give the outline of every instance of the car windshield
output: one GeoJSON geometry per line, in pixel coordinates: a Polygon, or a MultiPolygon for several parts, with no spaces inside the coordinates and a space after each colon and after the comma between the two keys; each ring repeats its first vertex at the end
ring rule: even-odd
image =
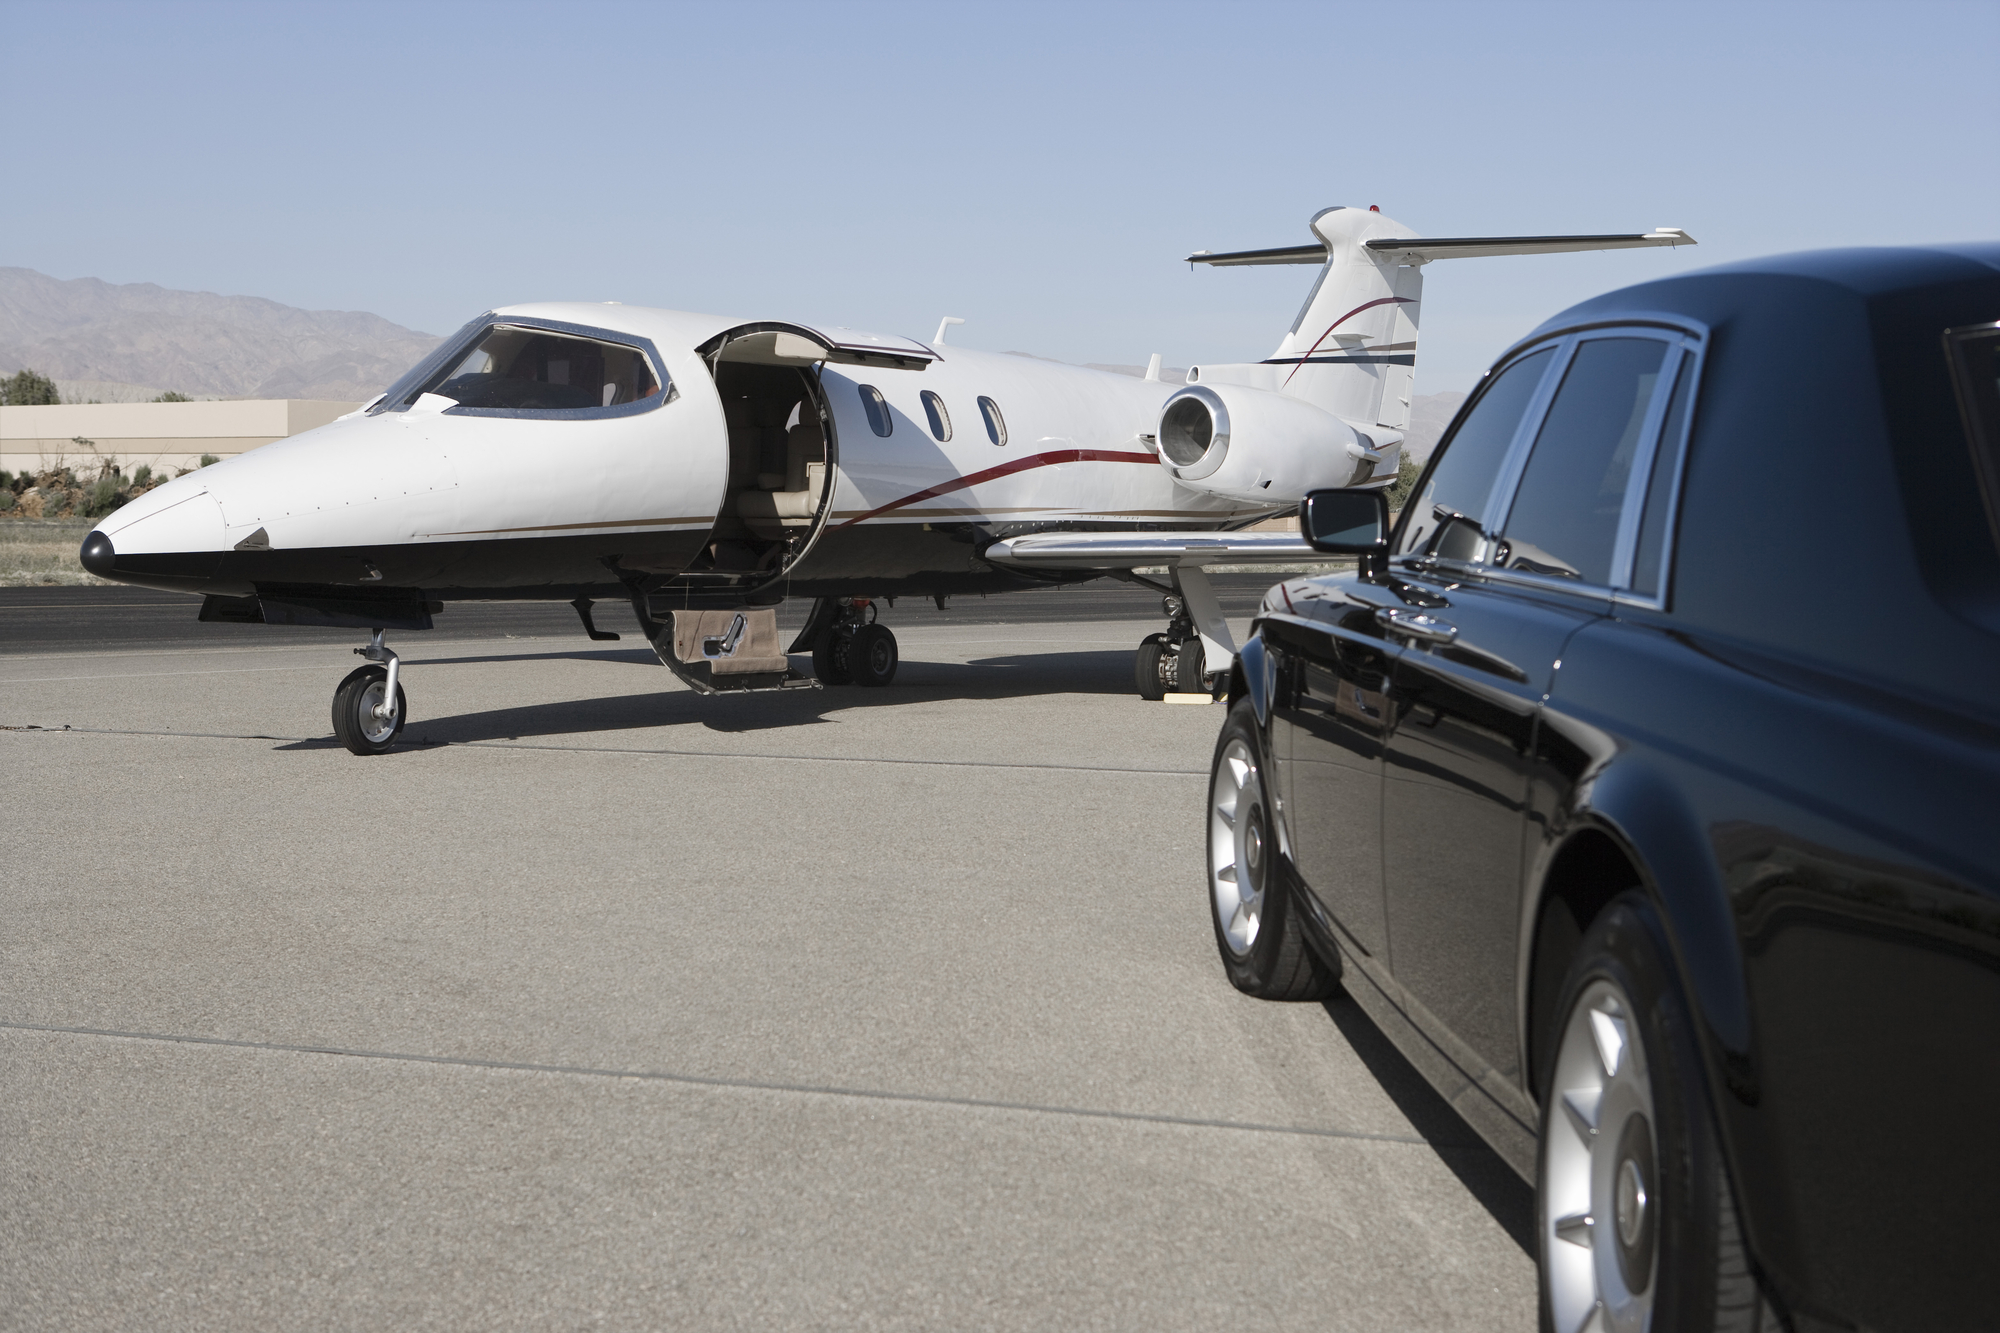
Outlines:
{"type": "Polygon", "coordinates": [[[475,345],[425,385],[422,391],[453,399],[463,407],[534,412],[608,407],[636,402],[659,393],[659,383],[644,353],[632,346],[534,328],[502,324],[491,327],[475,345]]]}

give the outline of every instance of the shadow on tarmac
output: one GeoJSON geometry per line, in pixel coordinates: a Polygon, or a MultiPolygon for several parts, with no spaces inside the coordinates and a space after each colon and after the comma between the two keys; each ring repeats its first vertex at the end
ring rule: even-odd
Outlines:
{"type": "MultiPolygon", "coordinates": [[[[843,687],[758,692],[754,694],[703,696],[680,687],[648,651],[614,651],[511,655],[408,661],[409,668],[561,657],[655,664],[662,676],[660,691],[540,704],[439,717],[424,717],[419,695],[400,747],[413,751],[455,744],[617,732],[697,724],[719,733],[751,733],[827,723],[828,714],[935,699],[987,701],[1057,694],[1132,694],[1131,653],[1117,650],[1013,655],[981,659],[965,664],[924,662],[907,664],[893,685],[878,689],[843,687]]],[[[278,747],[281,751],[318,749],[334,742],[319,739],[278,747]]],[[[414,670],[404,677],[415,695],[420,688],[414,670]]]]}
{"type": "Polygon", "coordinates": [[[1322,1005],[1345,1040],[1406,1118],[1465,1187],[1530,1259],[1536,1259],[1534,1190],[1480,1138],[1351,998],[1341,993],[1322,1005]]]}

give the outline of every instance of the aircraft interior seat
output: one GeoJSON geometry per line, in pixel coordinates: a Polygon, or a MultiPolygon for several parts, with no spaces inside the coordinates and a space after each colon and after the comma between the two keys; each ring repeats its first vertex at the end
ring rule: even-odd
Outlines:
{"type": "Polygon", "coordinates": [[[740,490],[736,498],[738,514],[756,529],[803,526],[811,520],[818,507],[825,483],[826,469],[824,439],[819,425],[804,423],[793,427],[786,435],[786,472],[759,472],[757,479],[760,488],[740,490]]]}

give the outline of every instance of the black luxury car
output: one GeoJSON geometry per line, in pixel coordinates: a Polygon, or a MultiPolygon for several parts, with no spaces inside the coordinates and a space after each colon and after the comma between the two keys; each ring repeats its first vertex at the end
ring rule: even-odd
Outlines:
{"type": "Polygon", "coordinates": [[[1300,510],[1315,547],[1359,555],[1360,570],[1273,587],[1233,672],[1210,788],[1208,876],[1215,931],[1229,979],[1252,996],[1305,999],[1345,989],[1495,1150],[1535,1187],[1545,1328],[1578,1330],[1930,1330],[2000,1328],[2000,1282],[1985,1270],[2000,1242],[2000,245],[1814,252],[1709,270],[1607,294],[1555,317],[1498,361],[1457,416],[1394,525],[1379,494],[1319,491],[1300,510]]]}

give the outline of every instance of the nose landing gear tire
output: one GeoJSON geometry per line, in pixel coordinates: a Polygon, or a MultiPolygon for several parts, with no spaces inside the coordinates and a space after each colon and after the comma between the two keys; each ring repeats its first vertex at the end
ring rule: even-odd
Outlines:
{"type": "Polygon", "coordinates": [[[402,732],[407,716],[407,705],[403,688],[398,684],[392,713],[386,717],[377,716],[375,710],[383,701],[387,677],[385,667],[368,664],[353,671],[337,686],[332,705],[332,724],[335,735],[349,751],[357,755],[375,755],[387,752],[402,732]]]}

